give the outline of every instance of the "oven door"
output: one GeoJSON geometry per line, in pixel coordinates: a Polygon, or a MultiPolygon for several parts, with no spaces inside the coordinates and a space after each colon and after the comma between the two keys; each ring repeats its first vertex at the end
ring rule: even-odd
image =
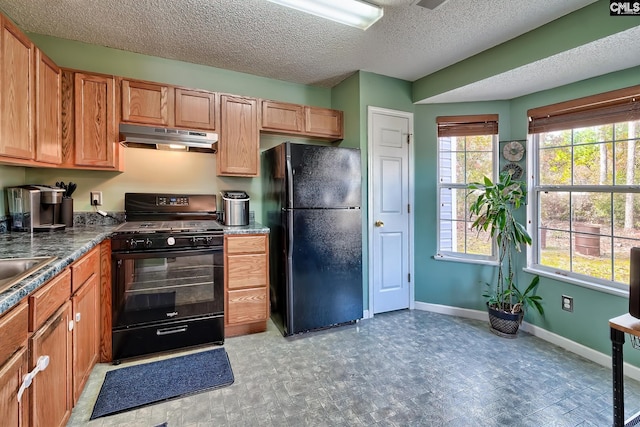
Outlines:
{"type": "Polygon", "coordinates": [[[221,248],[213,249],[191,249],[170,251],[130,253],[112,253],[113,269],[113,330],[186,319],[193,319],[213,315],[222,315],[224,311],[224,300],[223,295],[224,287],[223,252],[221,248]]]}

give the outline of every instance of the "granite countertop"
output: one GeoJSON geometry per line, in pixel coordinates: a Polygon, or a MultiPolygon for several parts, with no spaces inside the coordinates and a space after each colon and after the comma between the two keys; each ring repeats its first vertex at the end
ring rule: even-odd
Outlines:
{"type": "MultiPolygon", "coordinates": [[[[21,300],[59,273],[66,267],[106,239],[110,238],[118,225],[94,225],[92,226],[77,226],[60,231],[45,233],[34,233],[22,232],[0,233],[0,258],[14,258],[56,256],[55,260],[6,290],[0,293],[0,315],[17,305],[21,300]]],[[[223,227],[224,234],[240,234],[269,233],[269,228],[252,221],[248,226],[223,227]]]]}

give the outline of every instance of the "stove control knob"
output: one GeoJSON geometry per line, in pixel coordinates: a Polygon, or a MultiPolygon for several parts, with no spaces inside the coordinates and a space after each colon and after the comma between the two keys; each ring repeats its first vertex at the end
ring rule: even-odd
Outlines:
{"type": "Polygon", "coordinates": [[[144,242],[144,247],[146,248],[150,248],[152,246],[152,242],[148,237],[144,242]]]}
{"type": "Polygon", "coordinates": [[[170,247],[171,246],[175,245],[175,238],[173,237],[168,237],[167,239],[167,243],[170,247]]]}
{"type": "Polygon", "coordinates": [[[131,239],[129,242],[129,245],[130,249],[135,249],[137,247],[137,243],[138,243],[135,239],[131,239]]]}

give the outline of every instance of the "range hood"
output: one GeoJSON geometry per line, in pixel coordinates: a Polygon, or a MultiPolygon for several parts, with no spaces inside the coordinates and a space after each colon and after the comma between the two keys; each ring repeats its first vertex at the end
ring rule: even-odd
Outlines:
{"type": "Polygon", "coordinates": [[[126,124],[120,124],[119,128],[121,143],[128,147],[158,149],[184,151],[190,151],[215,153],[218,136],[216,133],[197,130],[174,129],[168,128],[126,124]]]}

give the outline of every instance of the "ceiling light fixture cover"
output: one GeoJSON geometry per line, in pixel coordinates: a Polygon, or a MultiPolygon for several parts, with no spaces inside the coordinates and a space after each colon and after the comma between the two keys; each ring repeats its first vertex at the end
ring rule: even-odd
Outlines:
{"type": "Polygon", "coordinates": [[[365,30],[378,20],[383,16],[383,11],[382,7],[359,0],[268,0],[268,1],[295,9],[340,23],[365,30]]]}

